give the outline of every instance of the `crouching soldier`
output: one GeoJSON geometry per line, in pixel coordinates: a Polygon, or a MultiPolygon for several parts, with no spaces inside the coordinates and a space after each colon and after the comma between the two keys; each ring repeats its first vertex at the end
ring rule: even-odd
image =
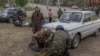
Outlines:
{"type": "Polygon", "coordinates": [[[15,20],[19,22],[18,23],[17,22],[18,26],[22,26],[23,24],[24,13],[23,12],[21,9],[20,7],[17,12],[17,16],[18,20],[15,20]]]}
{"type": "Polygon", "coordinates": [[[52,36],[47,39],[45,43],[46,43],[45,46],[45,48],[38,54],[35,56],[69,56],[69,53],[67,44],[68,40],[68,36],[67,32],[61,30],[57,30],[57,32],[53,34],[52,35],[52,36]]]}
{"type": "Polygon", "coordinates": [[[39,51],[44,48],[45,42],[48,38],[50,36],[51,32],[49,29],[43,29],[39,31],[34,34],[32,38],[32,43],[30,45],[31,49],[35,51],[39,51]]]}

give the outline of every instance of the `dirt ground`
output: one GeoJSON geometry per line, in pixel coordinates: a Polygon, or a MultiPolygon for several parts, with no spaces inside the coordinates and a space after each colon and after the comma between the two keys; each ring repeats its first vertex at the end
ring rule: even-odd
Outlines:
{"type": "MultiPolygon", "coordinates": [[[[34,54],[34,53],[28,46],[31,41],[32,34],[31,29],[32,28],[23,28],[11,26],[9,27],[7,28],[9,29],[4,28],[0,29],[0,56],[33,56],[34,54]]],[[[5,23],[4,25],[6,25],[5,23]]]]}
{"type": "MultiPolygon", "coordinates": [[[[34,56],[34,53],[36,53],[29,48],[29,43],[31,42],[32,32],[31,33],[31,28],[26,27],[22,28],[20,27],[16,27],[10,24],[0,24],[0,56],[34,56]]],[[[79,46],[79,47],[75,49],[71,49],[70,52],[71,56],[100,56],[100,38],[98,37],[90,37],[88,38],[87,38],[83,40],[82,41],[79,46]]]]}
{"type": "Polygon", "coordinates": [[[70,52],[71,56],[100,56],[100,37],[96,37],[90,36],[82,40],[78,48],[75,49],[71,49],[70,52]]]}

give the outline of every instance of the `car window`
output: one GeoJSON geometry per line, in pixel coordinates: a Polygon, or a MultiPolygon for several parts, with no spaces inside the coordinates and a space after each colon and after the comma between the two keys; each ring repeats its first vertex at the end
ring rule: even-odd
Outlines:
{"type": "Polygon", "coordinates": [[[14,9],[9,9],[8,12],[9,13],[11,14],[14,13],[14,9]]]}
{"type": "Polygon", "coordinates": [[[97,20],[97,17],[94,13],[93,15],[92,13],[91,18],[92,21],[97,20]]]}
{"type": "Polygon", "coordinates": [[[83,22],[90,22],[91,20],[90,14],[86,14],[85,13],[83,22]]]}
{"type": "Polygon", "coordinates": [[[59,21],[64,22],[68,21],[73,22],[81,22],[82,17],[82,13],[80,12],[65,12],[59,19],[59,21]]]}
{"type": "Polygon", "coordinates": [[[9,10],[7,9],[5,9],[1,12],[5,13],[9,10]]]}

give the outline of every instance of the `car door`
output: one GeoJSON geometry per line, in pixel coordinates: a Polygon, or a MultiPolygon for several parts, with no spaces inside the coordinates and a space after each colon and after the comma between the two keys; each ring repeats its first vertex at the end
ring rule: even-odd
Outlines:
{"type": "Polygon", "coordinates": [[[82,38],[86,37],[86,36],[90,35],[93,27],[92,25],[93,23],[91,19],[90,14],[85,14],[84,17],[83,21],[82,34],[82,38]]]}
{"type": "Polygon", "coordinates": [[[97,17],[95,13],[92,13],[91,16],[91,18],[93,22],[93,27],[94,25],[93,30],[94,32],[98,29],[100,28],[100,21],[97,17]]]}

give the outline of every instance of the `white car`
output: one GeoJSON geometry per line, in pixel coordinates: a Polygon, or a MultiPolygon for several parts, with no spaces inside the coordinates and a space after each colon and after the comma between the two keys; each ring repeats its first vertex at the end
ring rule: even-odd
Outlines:
{"type": "Polygon", "coordinates": [[[74,5],[73,4],[72,9],[77,9],[80,8],[76,5],[74,5]]]}
{"type": "Polygon", "coordinates": [[[56,32],[56,29],[67,31],[68,31],[70,40],[71,42],[71,47],[74,48],[78,47],[79,43],[80,43],[81,39],[86,38],[84,37],[88,36],[92,34],[96,36],[100,35],[99,34],[100,26],[100,19],[98,19],[95,13],[96,12],[88,11],[67,11],[69,12],[65,12],[60,18],[57,22],[54,22],[46,24],[43,25],[43,28],[47,28],[51,30],[52,32],[56,32]]]}

